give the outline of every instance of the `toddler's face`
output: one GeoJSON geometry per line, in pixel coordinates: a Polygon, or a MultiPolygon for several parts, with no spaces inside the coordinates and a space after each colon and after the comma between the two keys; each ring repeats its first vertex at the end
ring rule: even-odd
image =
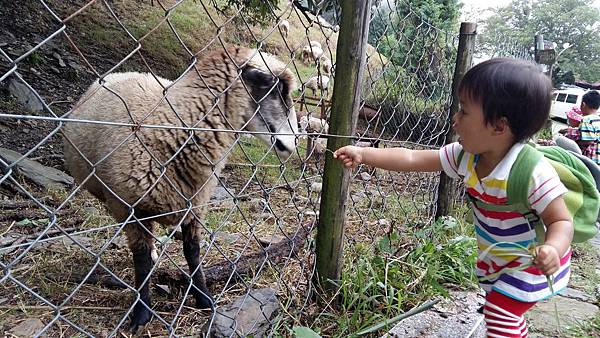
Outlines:
{"type": "Polygon", "coordinates": [[[483,153],[489,149],[493,127],[485,123],[483,111],[481,104],[472,100],[466,95],[459,96],[461,109],[455,115],[453,119],[453,127],[459,137],[459,142],[463,147],[464,150],[470,153],[477,154],[483,153]]]}

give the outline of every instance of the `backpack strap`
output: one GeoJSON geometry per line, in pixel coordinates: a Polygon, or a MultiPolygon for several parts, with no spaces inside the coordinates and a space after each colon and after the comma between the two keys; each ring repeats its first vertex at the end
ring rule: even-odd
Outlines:
{"type": "Polygon", "coordinates": [[[530,180],[534,169],[543,156],[540,152],[528,144],[525,144],[523,148],[519,153],[515,162],[511,168],[507,184],[507,192],[508,204],[523,204],[527,207],[529,207],[528,197],[530,180]]]}
{"type": "Polygon", "coordinates": [[[545,230],[539,216],[531,210],[528,198],[530,182],[535,167],[544,155],[530,145],[526,143],[519,154],[510,171],[507,184],[507,204],[511,205],[514,211],[521,213],[527,220],[530,224],[535,225],[536,235],[539,244],[543,244],[545,237],[545,230]]]}

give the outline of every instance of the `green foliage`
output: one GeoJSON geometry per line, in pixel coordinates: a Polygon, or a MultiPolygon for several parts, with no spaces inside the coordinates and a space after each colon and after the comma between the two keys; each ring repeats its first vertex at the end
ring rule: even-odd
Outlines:
{"type": "Polygon", "coordinates": [[[444,35],[444,31],[455,31],[458,23],[459,5],[457,0],[436,1],[432,0],[421,0],[408,2],[397,0],[393,8],[383,5],[378,7],[372,14],[369,36],[369,43],[377,47],[378,51],[392,60],[395,65],[402,65],[419,66],[421,62],[430,62],[432,57],[441,46],[440,43],[445,39],[439,39],[439,35],[444,35]]]}
{"type": "MultiPolygon", "coordinates": [[[[421,0],[408,2],[399,0],[391,7],[388,2],[384,2],[373,10],[368,42],[377,48],[378,52],[385,56],[390,62],[383,71],[383,76],[374,84],[367,102],[373,105],[382,107],[386,120],[392,114],[420,114],[439,113],[446,110],[449,99],[447,95],[450,87],[455,52],[451,36],[447,31],[457,27],[459,5],[456,0],[440,1],[421,0]]],[[[404,116],[397,116],[400,120],[405,121],[404,116]]]]}
{"type": "Polygon", "coordinates": [[[533,1],[513,0],[508,6],[501,8],[486,21],[483,37],[483,43],[490,45],[497,44],[499,39],[506,38],[514,40],[526,46],[532,46],[535,34],[542,34],[545,40],[549,40],[558,44],[557,50],[561,52],[564,42],[573,45],[562,54],[557,62],[564,72],[572,71],[577,79],[583,79],[593,82],[600,79],[600,65],[597,61],[600,56],[600,40],[598,34],[598,28],[600,24],[600,10],[594,6],[592,0],[539,0],[533,1]]]}
{"type": "Polygon", "coordinates": [[[43,62],[44,60],[43,56],[37,51],[35,51],[31,53],[27,59],[28,62],[32,65],[37,65],[43,62]]]}
{"type": "Polygon", "coordinates": [[[293,328],[294,337],[299,338],[320,338],[321,336],[317,333],[315,332],[311,329],[307,327],[298,326],[293,328]]]}
{"type": "Polygon", "coordinates": [[[539,139],[549,140],[553,140],[551,126],[547,125],[538,132],[537,135],[539,139]]]}
{"type": "MultiPolygon", "coordinates": [[[[354,333],[371,327],[400,314],[420,303],[433,297],[446,294],[445,284],[449,283],[465,287],[473,287],[475,279],[473,266],[477,255],[475,239],[464,235],[470,225],[451,217],[444,217],[435,222],[432,226],[421,229],[409,226],[406,230],[413,233],[393,232],[379,239],[373,249],[358,243],[348,249],[345,266],[340,284],[341,314],[328,314],[320,321],[333,320],[337,322],[336,332],[326,332],[332,336],[354,336],[354,333]]],[[[312,327],[328,327],[326,322],[317,322],[312,327]]]]}
{"type": "Polygon", "coordinates": [[[233,9],[241,11],[245,19],[251,24],[259,24],[264,25],[275,20],[274,12],[279,9],[278,4],[280,0],[227,0],[222,2],[214,2],[215,6],[222,11],[227,11],[233,9]]]}

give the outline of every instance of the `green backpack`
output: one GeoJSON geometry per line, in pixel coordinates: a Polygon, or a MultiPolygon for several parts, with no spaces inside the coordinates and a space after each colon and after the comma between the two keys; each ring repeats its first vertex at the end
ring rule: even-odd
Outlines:
{"type": "MultiPolygon", "coordinates": [[[[573,219],[574,229],[574,235],[573,242],[579,243],[584,242],[594,237],[598,232],[598,221],[600,206],[600,196],[593,176],[586,165],[572,153],[557,146],[542,146],[534,148],[527,143],[519,154],[510,171],[507,186],[507,205],[493,205],[471,198],[472,202],[482,207],[498,211],[515,211],[524,215],[531,224],[535,224],[535,228],[538,241],[542,244],[545,237],[545,229],[538,215],[532,212],[528,201],[529,185],[531,176],[536,165],[544,156],[553,167],[568,191],[563,197],[568,210],[573,219]]],[[[462,151],[459,155],[459,162],[462,157],[462,151]]]]}
{"type": "MultiPolygon", "coordinates": [[[[535,148],[527,144],[519,154],[510,172],[507,184],[507,190],[508,204],[516,204],[526,208],[516,210],[526,212],[529,221],[536,220],[530,215],[528,200],[529,183],[534,167],[544,156],[555,170],[568,191],[563,197],[568,210],[573,219],[574,229],[574,235],[573,242],[579,243],[584,242],[594,237],[598,232],[597,224],[600,206],[600,197],[594,178],[586,165],[572,153],[557,146],[542,146],[535,148]]],[[[542,222],[536,221],[536,232],[538,240],[545,238],[542,222]]]]}

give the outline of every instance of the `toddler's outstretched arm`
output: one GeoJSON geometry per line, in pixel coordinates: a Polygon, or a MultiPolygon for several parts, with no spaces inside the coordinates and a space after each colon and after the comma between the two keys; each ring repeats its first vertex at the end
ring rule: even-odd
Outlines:
{"type": "Polygon", "coordinates": [[[403,148],[386,148],[380,149],[378,148],[366,147],[346,146],[336,150],[333,156],[339,160],[347,167],[355,168],[360,164],[364,164],[388,170],[399,171],[419,171],[426,172],[443,170],[438,150],[414,150],[403,148]]]}

